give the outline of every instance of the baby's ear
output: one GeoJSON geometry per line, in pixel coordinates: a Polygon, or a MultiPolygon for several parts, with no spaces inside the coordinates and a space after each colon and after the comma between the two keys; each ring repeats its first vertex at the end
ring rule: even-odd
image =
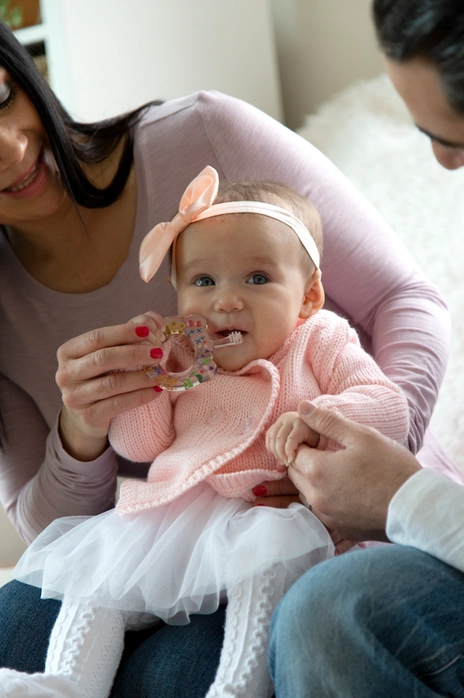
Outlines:
{"type": "Polygon", "coordinates": [[[308,280],[306,285],[304,298],[301,306],[299,315],[300,319],[307,319],[319,311],[322,307],[324,303],[325,297],[324,291],[321,280],[321,271],[317,268],[313,275],[308,280]]]}

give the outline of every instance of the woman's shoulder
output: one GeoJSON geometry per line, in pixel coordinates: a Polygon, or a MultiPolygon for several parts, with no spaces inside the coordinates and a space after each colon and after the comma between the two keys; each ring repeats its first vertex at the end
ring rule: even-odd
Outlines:
{"type": "Polygon", "coordinates": [[[151,124],[165,120],[183,119],[188,118],[189,112],[192,116],[199,115],[205,119],[216,117],[222,119],[234,121],[237,115],[252,115],[256,118],[265,117],[264,113],[243,100],[225,94],[215,90],[202,90],[183,97],[176,98],[148,107],[140,123],[140,128],[147,128],[151,124]]]}
{"type": "Polygon", "coordinates": [[[304,193],[313,171],[321,172],[317,163],[323,156],[299,136],[258,108],[240,99],[213,90],[202,91],[149,108],[141,121],[135,136],[136,146],[142,147],[144,156],[156,158],[157,163],[168,168],[181,150],[185,184],[207,164],[214,166],[218,170],[221,180],[233,181],[242,180],[268,180],[281,181],[304,193]]]}

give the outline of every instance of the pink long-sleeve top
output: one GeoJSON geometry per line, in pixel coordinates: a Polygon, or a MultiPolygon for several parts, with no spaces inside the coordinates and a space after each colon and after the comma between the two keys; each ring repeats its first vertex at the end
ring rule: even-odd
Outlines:
{"type": "MultiPolygon", "coordinates": [[[[410,427],[407,443],[414,452],[420,448],[439,390],[447,360],[450,332],[448,310],[439,292],[429,282],[395,234],[378,213],[320,152],[294,133],[250,105],[215,92],[202,92],[151,108],[135,131],[134,147],[137,193],[137,213],[132,242],[125,262],[108,285],[90,293],[64,294],[50,289],[34,280],[21,266],[4,234],[0,233],[0,407],[9,440],[0,455],[0,494],[2,503],[16,528],[27,542],[33,539],[46,525],[59,516],[97,514],[114,506],[118,461],[111,446],[94,462],[78,462],[64,451],[56,427],[62,397],[55,383],[56,349],[67,340],[93,328],[119,323],[151,308],[164,315],[176,313],[175,293],[167,281],[167,260],[149,285],[139,279],[137,253],[142,238],[155,223],[172,218],[185,187],[207,163],[217,169],[221,180],[262,179],[281,181],[312,199],[322,214],[325,242],[322,269],[328,307],[350,318],[385,374],[402,388],[409,403],[410,427]]],[[[424,457],[434,468],[451,468],[435,443],[424,457]]],[[[134,474],[135,466],[125,463],[125,471],[134,474]]]]}
{"type": "MultiPolygon", "coordinates": [[[[109,436],[110,442],[117,452],[134,461],[154,460],[146,482],[128,479],[122,484],[117,513],[126,515],[169,502],[205,479],[220,494],[226,497],[239,497],[253,502],[253,488],[262,481],[282,478],[283,474],[277,471],[275,458],[265,447],[266,430],[285,412],[294,411],[301,400],[306,398],[321,406],[335,410],[358,422],[375,428],[400,443],[406,438],[409,426],[408,404],[402,390],[384,375],[375,362],[360,346],[356,333],[344,319],[329,311],[322,310],[295,329],[283,345],[268,359],[257,359],[236,372],[220,371],[213,380],[180,394],[164,392],[157,400],[112,419],[109,436]]],[[[189,365],[188,355],[181,365],[189,365]]]]}

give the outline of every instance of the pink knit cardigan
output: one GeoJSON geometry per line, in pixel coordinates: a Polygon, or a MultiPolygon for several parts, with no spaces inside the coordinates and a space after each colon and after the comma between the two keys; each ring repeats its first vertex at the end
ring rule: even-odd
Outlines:
{"type": "Polygon", "coordinates": [[[112,420],[109,437],[115,450],[129,460],[142,462],[153,461],[146,481],[126,480],[122,485],[116,513],[127,515],[169,502],[201,481],[207,480],[217,492],[227,497],[240,497],[253,502],[252,488],[264,480],[280,479],[283,475],[275,470],[275,459],[265,448],[265,432],[283,412],[295,410],[302,399],[309,399],[316,404],[336,410],[353,420],[376,428],[386,435],[400,442],[407,438],[409,422],[407,401],[400,388],[386,378],[372,358],[361,349],[356,333],[345,320],[331,312],[322,310],[298,327],[275,354],[266,360],[255,360],[240,370],[233,372],[220,371],[212,381],[182,393],[165,392],[157,399],[147,405],[128,412],[112,420]]]}

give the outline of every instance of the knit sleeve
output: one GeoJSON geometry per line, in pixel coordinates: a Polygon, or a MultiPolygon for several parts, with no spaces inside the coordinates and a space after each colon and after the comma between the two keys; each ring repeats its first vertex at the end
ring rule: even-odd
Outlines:
{"type": "Polygon", "coordinates": [[[387,436],[401,443],[405,442],[409,428],[409,416],[407,400],[401,389],[384,375],[373,359],[361,347],[356,333],[346,321],[327,312],[327,322],[320,323],[317,334],[309,344],[307,356],[322,394],[312,401],[316,404],[337,411],[356,422],[375,428],[387,436]]]}
{"type": "Polygon", "coordinates": [[[173,410],[169,393],[165,391],[158,398],[144,406],[125,412],[112,420],[110,425],[109,440],[114,450],[128,460],[135,462],[152,462],[156,456],[169,447],[174,439],[173,410]]]}

